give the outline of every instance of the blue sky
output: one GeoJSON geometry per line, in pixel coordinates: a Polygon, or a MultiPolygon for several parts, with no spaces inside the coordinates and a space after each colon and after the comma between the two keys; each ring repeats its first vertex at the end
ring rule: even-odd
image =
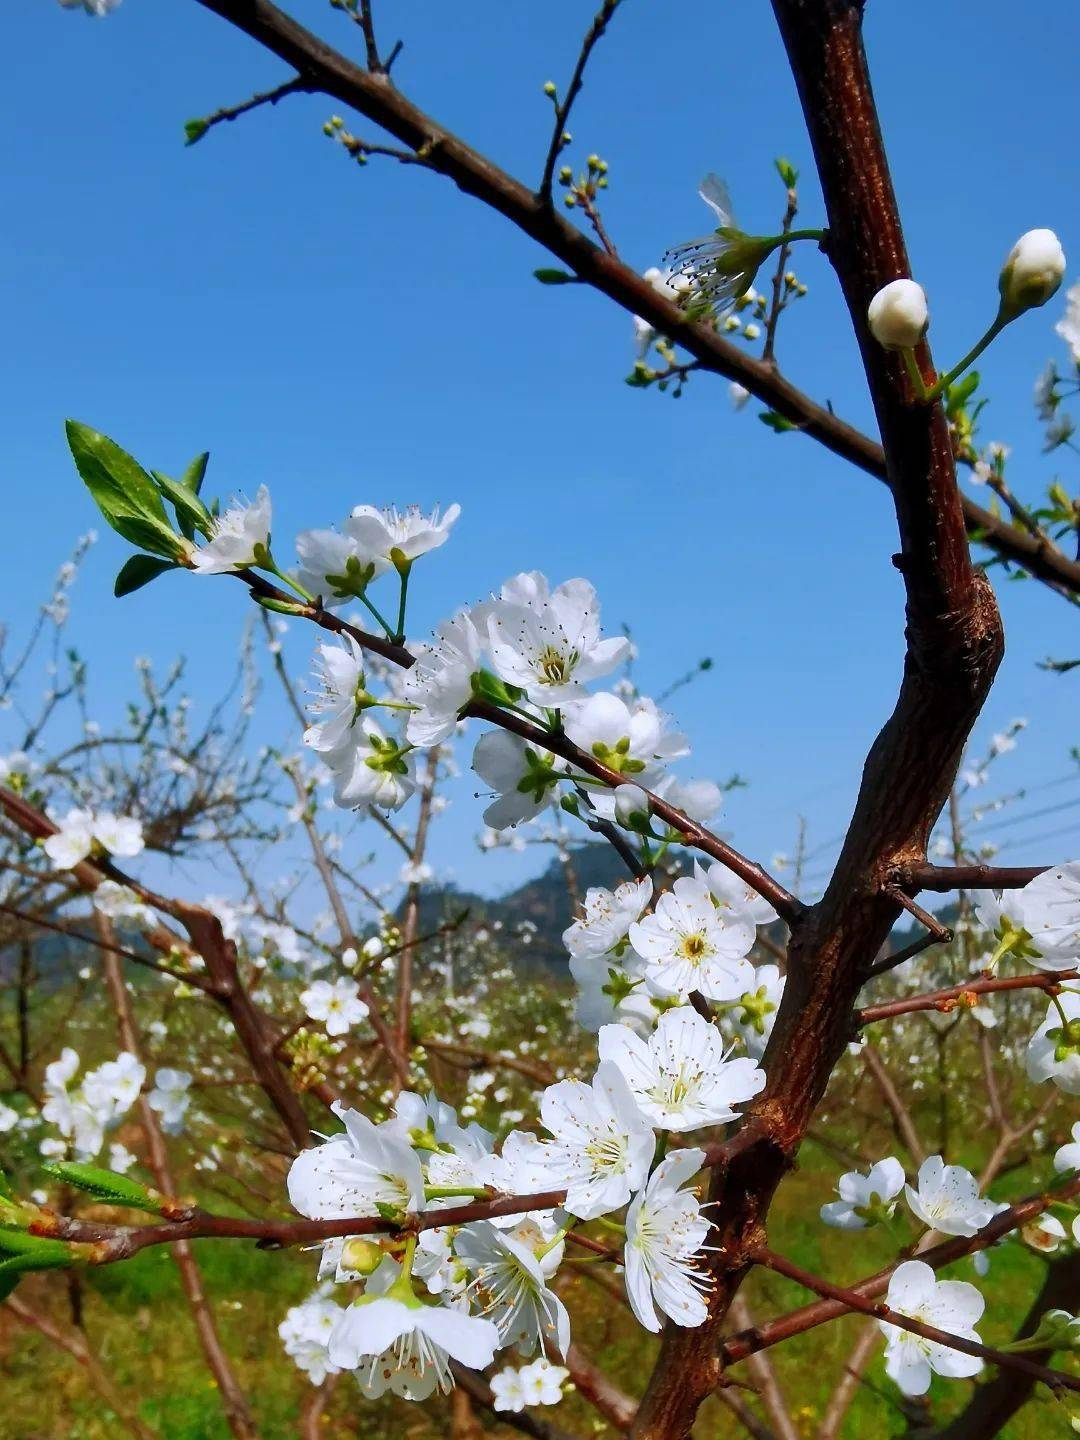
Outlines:
{"type": "MultiPolygon", "coordinates": [[[[44,0],[7,0],[2,26],[13,65],[5,83],[4,221],[0,222],[0,310],[4,326],[6,619],[26,622],[54,567],[94,516],[63,445],[62,418],[72,414],[109,433],[148,464],[171,471],[207,447],[212,493],[272,487],[278,554],[296,529],[336,522],[356,502],[462,503],[453,541],[415,573],[414,634],[524,567],[596,583],[609,627],[629,623],[640,646],[639,683],[656,692],[706,654],[715,666],[675,707],[696,748],[692,773],[748,776],[723,819],[739,847],[761,857],[792,848],[799,813],[824,859],[849,810],[865,751],[894,699],[902,651],[902,602],[892,513],[883,488],[797,436],[772,437],[749,410],[732,414],[724,381],[695,377],[680,401],[623,385],[634,358],[628,317],[586,290],[541,288],[529,276],[544,254],[444,180],[381,161],[359,170],[320,134],[329,103],[301,96],[182,147],[182,122],[286,79],[284,67],[190,0],[129,0],[100,23],[44,0]]],[[[869,6],[868,45],[915,272],[930,292],[934,351],[942,363],[963,351],[993,313],[998,265],[1020,231],[1041,224],[1057,229],[1080,277],[1080,198],[1072,142],[1080,16],[1071,0],[1028,0],[1020,37],[1015,6],[995,0],[869,6]]],[[[783,200],[770,160],[785,153],[801,168],[804,224],[822,215],[803,125],[767,4],[695,6],[690,27],[654,0],[629,0],[597,54],[573,122],[575,162],[595,149],[611,164],[605,220],[626,259],[641,269],[709,225],[695,185],[710,168],[725,175],[747,228],[774,229],[783,200]]],[[[399,0],[381,5],[383,36],[407,42],[395,75],[412,98],[517,174],[538,175],[551,113],[540,86],[566,78],[593,6],[559,0],[540,6],[399,0]]],[[[78,584],[73,635],[90,660],[103,719],[129,686],[134,656],[188,653],[194,693],[213,694],[232,662],[246,607],[239,586],[175,576],[123,603],[110,588],[127,547],[107,530],[78,584]]],[[[1075,613],[1038,585],[1001,583],[1009,651],[977,741],[1020,714],[1032,721],[1022,745],[1000,768],[1003,789],[1041,785],[1069,772],[1077,679],[1038,671],[1037,658],[1078,654],[1075,613]]],[[[1076,490],[1075,456],[1042,457],[1030,387],[1057,342],[1058,303],[1013,327],[981,366],[991,400],[982,435],[1013,444],[1010,479],[1027,496],[1057,473],[1076,490]]],[[[797,259],[811,295],[786,318],[778,348],[784,369],[853,422],[871,424],[862,373],[827,263],[807,249],[797,259]]],[[[433,860],[464,883],[499,890],[536,859],[483,859],[470,847],[480,811],[464,784],[436,834],[433,860]]],[[[1063,813],[1006,828],[1008,858],[1048,861],[1080,850],[1080,829],[1024,847],[1071,818],[1063,813]]],[[[359,36],[320,0],[294,0],[294,13],[349,48],[359,36]]],[[[258,727],[279,739],[286,719],[269,691],[258,727]]],[[[291,632],[289,668],[305,670],[312,637],[291,632]]]]}

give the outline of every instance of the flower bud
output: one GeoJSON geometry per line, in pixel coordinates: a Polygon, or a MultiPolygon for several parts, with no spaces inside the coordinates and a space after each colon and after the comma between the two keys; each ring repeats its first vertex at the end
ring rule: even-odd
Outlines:
{"type": "Polygon", "coordinates": [[[648,825],[649,807],[649,798],[640,786],[630,783],[623,783],[616,788],[614,798],[615,817],[625,828],[638,829],[648,825]]]}
{"type": "Polygon", "coordinates": [[[373,1274],[385,1257],[385,1252],[377,1243],[358,1237],[354,1237],[346,1240],[341,1253],[341,1268],[365,1276],[373,1274]]]}
{"type": "Polygon", "coordinates": [[[914,348],[925,336],[929,323],[928,307],[925,292],[918,283],[910,279],[898,279],[882,287],[872,299],[868,308],[868,323],[874,338],[885,348],[891,350],[914,348]]]}
{"type": "Polygon", "coordinates": [[[1000,274],[999,288],[1003,313],[1011,319],[1028,309],[1043,305],[1056,293],[1064,276],[1066,265],[1064,252],[1055,233],[1045,228],[1031,230],[1022,235],[1010,252],[1000,274]]]}

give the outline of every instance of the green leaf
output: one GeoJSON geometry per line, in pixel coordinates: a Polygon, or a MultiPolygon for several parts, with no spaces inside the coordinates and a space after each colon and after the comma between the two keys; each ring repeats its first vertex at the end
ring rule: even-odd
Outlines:
{"type": "Polygon", "coordinates": [[[161,497],[152,479],[132,457],[106,436],[81,423],[69,420],[66,424],[68,442],[79,473],[109,525],[126,539],[145,550],[174,559],[183,554],[183,546],[168,522],[161,497]]]}
{"type": "Polygon", "coordinates": [[[29,1235],[21,1231],[0,1230],[0,1254],[8,1256],[0,1265],[0,1272],[68,1268],[77,1262],[77,1253],[62,1241],[29,1235]]]}
{"type": "Polygon", "coordinates": [[[533,271],[534,277],[543,285],[560,285],[581,283],[578,277],[560,269],[552,268],[540,268],[533,271]]]}
{"type": "Polygon", "coordinates": [[[759,413],[758,418],[761,422],[778,434],[787,432],[797,428],[795,424],[777,412],[769,410],[759,413]]]}
{"type": "Polygon", "coordinates": [[[197,118],[186,121],[184,126],[185,136],[185,145],[190,146],[195,144],[203,137],[210,127],[209,121],[204,118],[197,118]]]}
{"type": "Polygon", "coordinates": [[[0,1263],[0,1302],[4,1301],[13,1293],[21,1278],[21,1273],[4,1273],[4,1266],[0,1263]]]}
{"type": "Polygon", "coordinates": [[[157,1214],[161,1213],[163,1198],[158,1193],[123,1175],[84,1163],[74,1162],[58,1162],[42,1166],[46,1173],[61,1183],[86,1192],[101,1200],[157,1214]]]}
{"type": "Polygon", "coordinates": [[[118,598],[138,590],[163,573],[178,568],[175,562],[152,556],[141,554],[130,556],[118,573],[114,585],[114,595],[118,598]]]}
{"type": "Polygon", "coordinates": [[[779,156],[774,162],[775,167],[784,185],[789,189],[795,188],[798,178],[798,172],[789,160],[779,156]]]}
{"type": "Polygon", "coordinates": [[[10,1199],[14,1199],[14,1193],[10,1182],[4,1171],[0,1168],[0,1198],[10,1199]]]}
{"type": "Polygon", "coordinates": [[[205,476],[210,456],[208,452],[202,452],[189,464],[181,478],[181,483],[197,495],[200,493],[205,476]]]}
{"type": "Polygon", "coordinates": [[[161,472],[152,471],[152,477],[158,489],[174,506],[179,523],[188,539],[194,538],[189,531],[197,529],[207,536],[210,532],[212,523],[209,512],[196,493],[183,483],[175,481],[161,472]]]}

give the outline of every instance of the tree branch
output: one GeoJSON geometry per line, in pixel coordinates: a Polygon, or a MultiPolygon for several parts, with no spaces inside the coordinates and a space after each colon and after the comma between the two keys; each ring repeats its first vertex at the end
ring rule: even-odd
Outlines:
{"type": "MultiPolygon", "coordinates": [[[[567,265],[583,280],[687,350],[705,368],[735,381],[831,451],[882,481],[888,478],[883,447],[805,395],[765,361],[756,359],[725,339],[707,323],[694,321],[627,265],[592,242],[545,200],[429,117],[382,76],[367,73],[267,0],[197,0],[309,77],[313,87],[359,111],[415,151],[427,147],[428,166],[449,178],[464,192],[491,207],[567,265]]],[[[1020,565],[1036,577],[1080,594],[1080,564],[1056,550],[1048,552],[1037,540],[964,497],[962,503],[966,526],[1006,559],[1020,565]]]]}

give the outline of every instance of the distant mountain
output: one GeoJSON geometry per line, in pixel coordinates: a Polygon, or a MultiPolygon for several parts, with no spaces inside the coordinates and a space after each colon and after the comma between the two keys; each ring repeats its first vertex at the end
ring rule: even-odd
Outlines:
{"type": "MultiPolygon", "coordinates": [[[[467,908],[469,928],[498,926],[511,933],[525,921],[536,928],[531,942],[514,949],[512,958],[529,970],[544,965],[560,975],[567,974],[567,954],[561,938],[574,913],[564,866],[554,858],[544,872],[501,897],[491,899],[453,886],[433,887],[423,892],[420,909],[420,933],[430,932],[467,908]]],[[[575,886],[579,902],[591,886],[613,887],[627,878],[626,867],[611,846],[596,844],[575,851],[572,858],[575,886]]]]}

